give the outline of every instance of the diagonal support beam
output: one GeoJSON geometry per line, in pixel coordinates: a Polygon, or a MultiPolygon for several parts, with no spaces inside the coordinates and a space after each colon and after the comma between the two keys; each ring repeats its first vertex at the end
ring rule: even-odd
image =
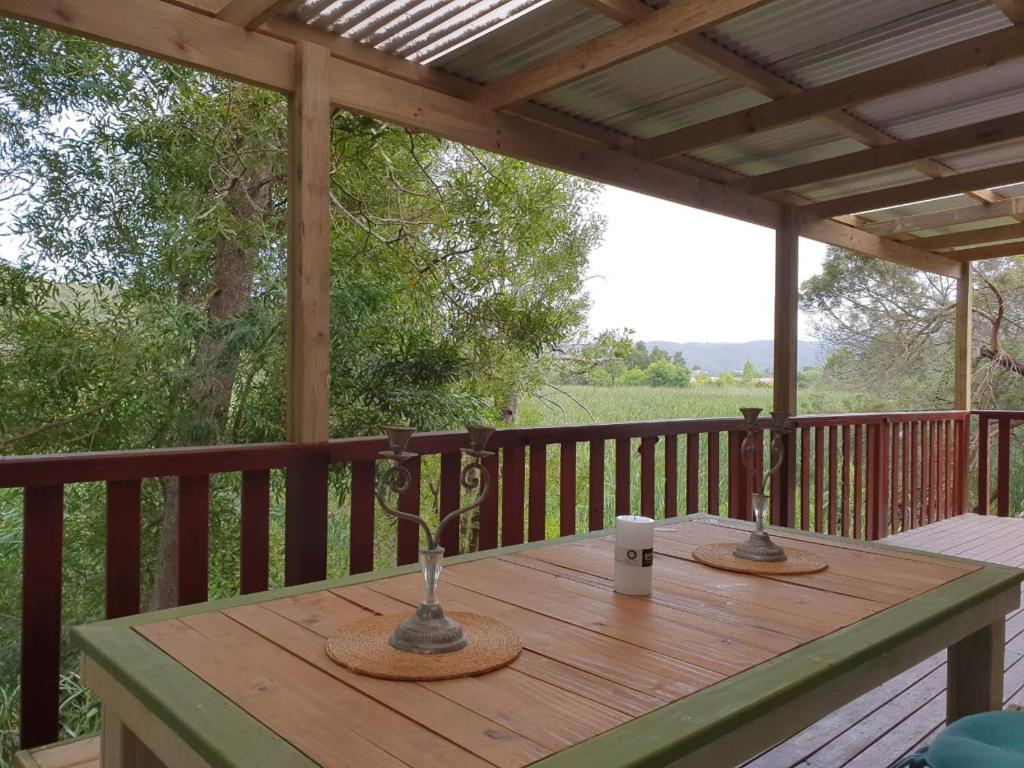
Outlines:
{"type": "Polygon", "coordinates": [[[870,149],[793,167],[736,181],[732,186],[756,194],[795,188],[808,184],[862,173],[905,165],[917,160],[962,150],[976,148],[1015,139],[1024,136],[1024,113],[1018,113],[870,149]]]}
{"type": "Polygon", "coordinates": [[[725,142],[731,139],[776,128],[893,93],[951,78],[1024,56],[1024,29],[1010,27],[931,51],[781,98],[769,103],[690,126],[636,143],[634,148],[638,155],[650,159],[661,158],[725,142]]]}
{"type": "Polygon", "coordinates": [[[611,31],[554,55],[488,85],[472,98],[475,103],[493,109],[500,109],[528,99],[664,45],[690,32],[722,21],[765,2],[765,0],[677,0],[664,9],[651,14],[647,18],[611,31]]]}

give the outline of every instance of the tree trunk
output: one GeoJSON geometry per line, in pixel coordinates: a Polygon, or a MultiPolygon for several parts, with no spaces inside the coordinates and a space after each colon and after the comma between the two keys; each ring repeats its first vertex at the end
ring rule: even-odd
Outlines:
{"type": "MultiPolygon", "coordinates": [[[[251,304],[256,256],[256,249],[243,247],[221,234],[216,240],[211,291],[205,308],[209,322],[207,330],[198,341],[195,356],[191,365],[192,381],[187,393],[191,418],[180,427],[179,445],[207,445],[217,443],[226,426],[241,352],[230,340],[231,321],[245,312],[251,304]]],[[[157,563],[150,607],[156,609],[177,605],[178,556],[179,546],[178,528],[180,499],[177,478],[164,478],[162,482],[163,494],[163,514],[160,526],[157,563]]],[[[248,231],[267,203],[267,183],[251,184],[249,196],[236,184],[228,193],[228,202],[240,232],[248,231]]]]}

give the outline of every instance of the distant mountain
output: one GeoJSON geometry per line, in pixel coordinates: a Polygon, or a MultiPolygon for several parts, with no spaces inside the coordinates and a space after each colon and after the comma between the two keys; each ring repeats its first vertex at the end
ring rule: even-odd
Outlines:
{"type": "MultiPolygon", "coordinates": [[[[773,367],[773,340],[760,340],[737,343],[650,341],[644,342],[649,350],[657,346],[671,355],[678,351],[682,353],[691,369],[698,368],[709,373],[740,372],[748,359],[761,372],[769,376],[773,367]]],[[[798,370],[822,365],[828,350],[825,344],[813,341],[798,341],[798,370]]]]}

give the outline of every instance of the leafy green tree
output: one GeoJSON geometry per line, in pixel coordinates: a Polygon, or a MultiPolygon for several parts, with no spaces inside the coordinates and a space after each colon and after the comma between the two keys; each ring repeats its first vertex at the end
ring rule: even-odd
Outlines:
{"type": "Polygon", "coordinates": [[[690,377],[688,369],[674,365],[667,359],[653,360],[646,370],[647,382],[652,386],[677,387],[687,387],[690,383],[690,377]]]}
{"type": "MultiPolygon", "coordinates": [[[[736,385],[737,381],[734,375],[729,372],[725,372],[720,376],[718,380],[722,386],[732,387],[736,385]]],[[[744,378],[744,383],[748,383],[745,377],[744,378]]]]}
{"type": "Polygon", "coordinates": [[[741,379],[744,385],[752,385],[761,377],[760,373],[750,360],[745,361],[741,375],[741,379]]]}

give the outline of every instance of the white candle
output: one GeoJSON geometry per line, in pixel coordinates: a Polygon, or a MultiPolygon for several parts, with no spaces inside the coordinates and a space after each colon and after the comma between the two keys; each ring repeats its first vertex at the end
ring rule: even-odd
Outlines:
{"type": "Polygon", "coordinates": [[[628,515],[616,517],[614,582],[616,592],[628,595],[647,595],[651,594],[654,544],[654,520],[643,516],[628,515]]]}

